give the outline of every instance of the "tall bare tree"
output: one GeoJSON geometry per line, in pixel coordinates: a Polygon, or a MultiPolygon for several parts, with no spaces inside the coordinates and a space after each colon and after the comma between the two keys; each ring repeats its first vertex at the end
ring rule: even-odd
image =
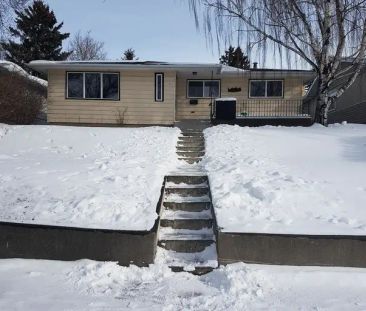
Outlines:
{"type": "Polygon", "coordinates": [[[11,26],[13,21],[15,11],[18,10],[18,11],[24,9],[25,6],[29,0],[0,0],[0,37],[6,36],[9,26],[11,26]]]}
{"type": "Polygon", "coordinates": [[[87,31],[85,35],[82,34],[79,30],[71,40],[69,44],[69,49],[71,53],[69,57],[70,60],[102,60],[106,59],[107,54],[104,49],[104,42],[101,42],[95,39],[91,36],[91,31],[87,31]]]}
{"type": "Polygon", "coordinates": [[[202,20],[206,35],[211,41],[213,37],[220,39],[231,40],[234,34],[239,36],[251,48],[255,47],[262,53],[262,57],[266,56],[270,50],[281,58],[285,57],[289,63],[297,59],[301,59],[308,63],[317,74],[316,111],[316,120],[322,124],[327,125],[328,110],[332,102],[342,95],[347,88],[351,86],[357,77],[364,62],[366,47],[366,0],[225,0],[189,0],[191,10],[194,14],[197,27],[202,20]],[[343,81],[335,94],[329,94],[330,85],[334,80],[343,81]],[[349,66],[340,66],[344,57],[352,61],[349,66]]]}

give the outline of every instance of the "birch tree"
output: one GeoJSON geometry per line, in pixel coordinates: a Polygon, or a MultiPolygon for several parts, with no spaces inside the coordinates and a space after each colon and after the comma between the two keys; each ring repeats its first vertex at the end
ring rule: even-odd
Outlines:
{"type": "Polygon", "coordinates": [[[224,0],[189,0],[190,8],[194,15],[197,27],[202,23],[206,35],[209,39],[216,38],[218,42],[222,40],[232,40],[234,34],[246,42],[249,48],[256,47],[263,57],[275,52],[281,58],[285,58],[289,63],[297,59],[301,59],[311,66],[316,73],[316,103],[315,120],[327,126],[327,118],[330,105],[350,87],[360,73],[364,60],[366,49],[366,0],[224,0]],[[335,81],[342,81],[335,94],[330,94],[330,84],[335,81]],[[350,62],[350,66],[341,66],[342,60],[346,57],[350,62]]]}
{"type": "Polygon", "coordinates": [[[12,24],[15,10],[22,10],[25,6],[29,0],[0,0],[0,36],[5,36],[7,35],[8,27],[12,24]]]}

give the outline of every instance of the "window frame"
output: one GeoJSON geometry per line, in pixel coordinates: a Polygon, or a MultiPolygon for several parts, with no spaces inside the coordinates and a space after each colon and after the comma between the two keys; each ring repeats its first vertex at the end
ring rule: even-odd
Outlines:
{"type": "Polygon", "coordinates": [[[272,99],[279,99],[284,98],[284,79],[249,79],[248,94],[248,98],[255,99],[261,99],[265,98],[272,99]],[[278,82],[278,81],[282,82],[282,95],[280,96],[268,96],[267,93],[267,83],[270,82],[278,82]],[[265,83],[265,96],[251,96],[251,82],[255,82],[257,81],[259,82],[264,81],[265,83]]]}
{"type": "Polygon", "coordinates": [[[189,99],[203,99],[220,98],[221,96],[221,79],[187,79],[186,86],[186,98],[189,99]],[[189,82],[191,81],[195,81],[199,82],[199,81],[203,82],[203,92],[202,94],[204,95],[205,84],[206,80],[208,82],[212,82],[212,81],[220,83],[219,84],[219,92],[218,97],[208,97],[204,96],[200,97],[190,97],[189,94],[189,82]]]}
{"type": "Polygon", "coordinates": [[[164,102],[164,73],[162,72],[156,72],[154,76],[154,101],[157,102],[164,102]],[[161,78],[161,97],[159,100],[158,95],[158,79],[159,75],[161,78]]]}
{"type": "Polygon", "coordinates": [[[65,99],[68,100],[87,100],[87,101],[91,100],[96,101],[94,100],[105,101],[120,101],[120,72],[97,71],[96,71],[66,71],[65,74],[65,99]],[[100,75],[100,87],[101,97],[99,98],[86,98],[85,85],[85,74],[88,73],[96,73],[100,75]],[[118,95],[116,99],[108,98],[103,98],[103,74],[114,74],[118,76],[118,95]],[[81,73],[83,76],[83,96],[82,98],[74,97],[69,97],[68,94],[68,77],[69,73],[81,73]]]}

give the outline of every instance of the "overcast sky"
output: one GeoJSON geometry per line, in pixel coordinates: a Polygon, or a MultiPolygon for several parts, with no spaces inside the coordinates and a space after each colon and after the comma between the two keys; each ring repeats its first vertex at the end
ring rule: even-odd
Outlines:
{"type": "MultiPolygon", "coordinates": [[[[46,0],[50,7],[55,13],[58,20],[64,22],[63,31],[70,32],[71,36],[79,30],[86,32],[91,29],[92,37],[104,42],[109,59],[120,59],[123,51],[130,47],[134,48],[138,57],[144,60],[178,61],[187,62],[218,62],[219,54],[216,47],[207,47],[205,35],[197,31],[193,17],[190,13],[186,0],[62,0],[46,0]]],[[[65,42],[65,48],[69,45],[65,42]]]]}

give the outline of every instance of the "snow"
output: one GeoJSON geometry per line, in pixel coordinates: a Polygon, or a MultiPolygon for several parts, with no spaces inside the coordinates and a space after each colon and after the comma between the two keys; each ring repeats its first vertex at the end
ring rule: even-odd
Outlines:
{"type": "Polygon", "coordinates": [[[18,65],[14,63],[8,61],[0,60],[0,67],[10,72],[14,72],[19,74],[45,87],[49,86],[48,85],[48,82],[44,80],[37,77],[31,75],[18,65]]]}
{"type": "Polygon", "coordinates": [[[4,221],[80,227],[126,230],[148,230],[152,228],[157,217],[156,209],[164,176],[178,165],[175,152],[176,141],[180,131],[174,128],[160,127],[132,128],[74,127],[66,126],[9,126],[0,124],[0,219],[4,221]]]}
{"type": "Polygon", "coordinates": [[[366,235],[366,125],[338,124],[327,127],[316,125],[309,127],[276,127],[268,126],[256,128],[247,128],[225,125],[205,129],[206,153],[203,164],[208,173],[217,221],[222,230],[228,232],[257,232],[272,233],[366,235]]]}
{"type": "Polygon", "coordinates": [[[238,99],[234,97],[223,97],[221,98],[216,98],[215,101],[235,101],[238,99]]]}
{"type": "Polygon", "coordinates": [[[0,310],[54,311],[59,310],[144,310],[148,311],[167,310],[263,310],[366,310],[366,269],[346,268],[269,266],[249,265],[242,263],[229,265],[202,276],[195,276],[186,272],[174,273],[165,265],[156,264],[145,268],[131,267],[122,267],[112,262],[99,262],[84,260],[73,262],[10,259],[0,260],[0,310]]]}

